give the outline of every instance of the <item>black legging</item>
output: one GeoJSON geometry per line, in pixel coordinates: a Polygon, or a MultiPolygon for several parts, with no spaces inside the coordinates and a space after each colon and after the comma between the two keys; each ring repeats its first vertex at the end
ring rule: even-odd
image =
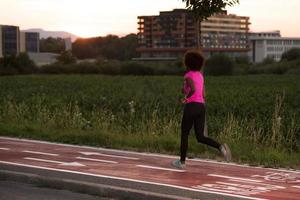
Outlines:
{"type": "Polygon", "coordinates": [[[204,136],[205,113],[205,105],[202,103],[197,103],[195,102],[191,103],[185,104],[181,127],[181,162],[185,162],[187,152],[188,144],[188,139],[189,133],[193,125],[194,125],[195,132],[197,140],[199,143],[203,143],[208,145],[217,149],[219,149],[220,145],[219,143],[212,139],[204,136]]]}

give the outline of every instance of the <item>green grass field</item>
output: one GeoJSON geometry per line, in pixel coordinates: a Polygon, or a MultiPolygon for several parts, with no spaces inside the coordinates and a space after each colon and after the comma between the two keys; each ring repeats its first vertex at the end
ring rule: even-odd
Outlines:
{"type": "MultiPolygon", "coordinates": [[[[182,84],[182,78],[174,76],[151,76],[147,77],[90,75],[84,76],[74,75],[62,76],[9,76],[0,78],[0,135],[37,139],[76,144],[80,144],[113,148],[175,154],[179,153],[180,124],[183,106],[180,102],[182,97],[180,93],[182,84]]],[[[226,142],[231,146],[234,159],[237,162],[277,167],[287,167],[300,168],[300,76],[286,75],[282,76],[270,75],[253,76],[207,77],[206,81],[207,99],[207,111],[209,135],[221,142],[226,142]]],[[[189,146],[189,156],[203,158],[222,159],[216,150],[197,144],[192,131],[189,146]]]]}

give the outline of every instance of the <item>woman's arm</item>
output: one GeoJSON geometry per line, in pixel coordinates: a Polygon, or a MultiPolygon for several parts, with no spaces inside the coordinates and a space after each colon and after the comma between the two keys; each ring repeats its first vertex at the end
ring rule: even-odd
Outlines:
{"type": "Polygon", "coordinates": [[[193,80],[190,78],[186,78],[186,82],[187,84],[190,89],[190,90],[187,96],[186,97],[186,98],[190,98],[194,93],[195,92],[195,88],[193,80]]]}

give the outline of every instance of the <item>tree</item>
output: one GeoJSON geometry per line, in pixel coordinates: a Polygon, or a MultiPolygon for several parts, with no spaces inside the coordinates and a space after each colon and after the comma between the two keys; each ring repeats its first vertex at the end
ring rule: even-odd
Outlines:
{"type": "Polygon", "coordinates": [[[264,58],[261,64],[263,65],[267,65],[275,63],[275,61],[273,57],[267,56],[268,57],[264,58]]]}
{"type": "Polygon", "coordinates": [[[92,58],[103,57],[107,59],[115,59],[123,61],[130,60],[133,58],[138,56],[136,50],[138,46],[137,34],[130,34],[124,37],[120,37],[113,35],[108,35],[104,37],[100,37],[83,39],[78,39],[73,43],[73,47],[72,52],[78,59],[83,59],[92,58]]]}
{"type": "Polygon", "coordinates": [[[205,20],[214,14],[223,12],[227,6],[234,6],[235,4],[239,4],[239,0],[183,0],[181,1],[186,3],[186,9],[192,12],[196,22],[197,36],[197,47],[199,48],[202,46],[201,41],[201,22],[205,20]]]}
{"type": "Polygon", "coordinates": [[[206,74],[211,75],[217,76],[224,75],[232,75],[233,71],[233,62],[231,58],[223,54],[215,54],[217,55],[213,55],[210,59],[207,60],[205,71],[206,74]]]}
{"type": "Polygon", "coordinates": [[[282,56],[281,60],[285,60],[290,61],[300,59],[300,48],[293,48],[283,53],[282,56]]]}
{"type": "Polygon", "coordinates": [[[65,51],[63,52],[56,58],[59,63],[66,64],[71,64],[76,63],[76,59],[72,54],[70,51],[65,51]]]}
{"type": "Polygon", "coordinates": [[[44,38],[40,40],[40,51],[43,52],[60,53],[64,51],[65,51],[65,42],[63,38],[55,38],[49,37],[45,39],[44,38]]]}
{"type": "Polygon", "coordinates": [[[14,55],[10,56],[5,56],[2,58],[0,58],[0,75],[4,75],[23,74],[31,74],[37,72],[38,70],[34,62],[34,61],[31,60],[27,53],[21,53],[17,56],[14,55]]]}

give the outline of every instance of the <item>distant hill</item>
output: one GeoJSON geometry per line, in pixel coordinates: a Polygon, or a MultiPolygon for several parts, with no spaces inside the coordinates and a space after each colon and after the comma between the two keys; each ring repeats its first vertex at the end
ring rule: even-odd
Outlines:
{"type": "Polygon", "coordinates": [[[48,31],[41,29],[27,29],[29,30],[25,30],[23,31],[34,32],[39,32],[40,34],[40,38],[45,38],[52,37],[56,38],[58,37],[62,38],[66,38],[70,37],[72,41],[74,41],[79,37],[71,33],[63,31],[48,31]]]}

